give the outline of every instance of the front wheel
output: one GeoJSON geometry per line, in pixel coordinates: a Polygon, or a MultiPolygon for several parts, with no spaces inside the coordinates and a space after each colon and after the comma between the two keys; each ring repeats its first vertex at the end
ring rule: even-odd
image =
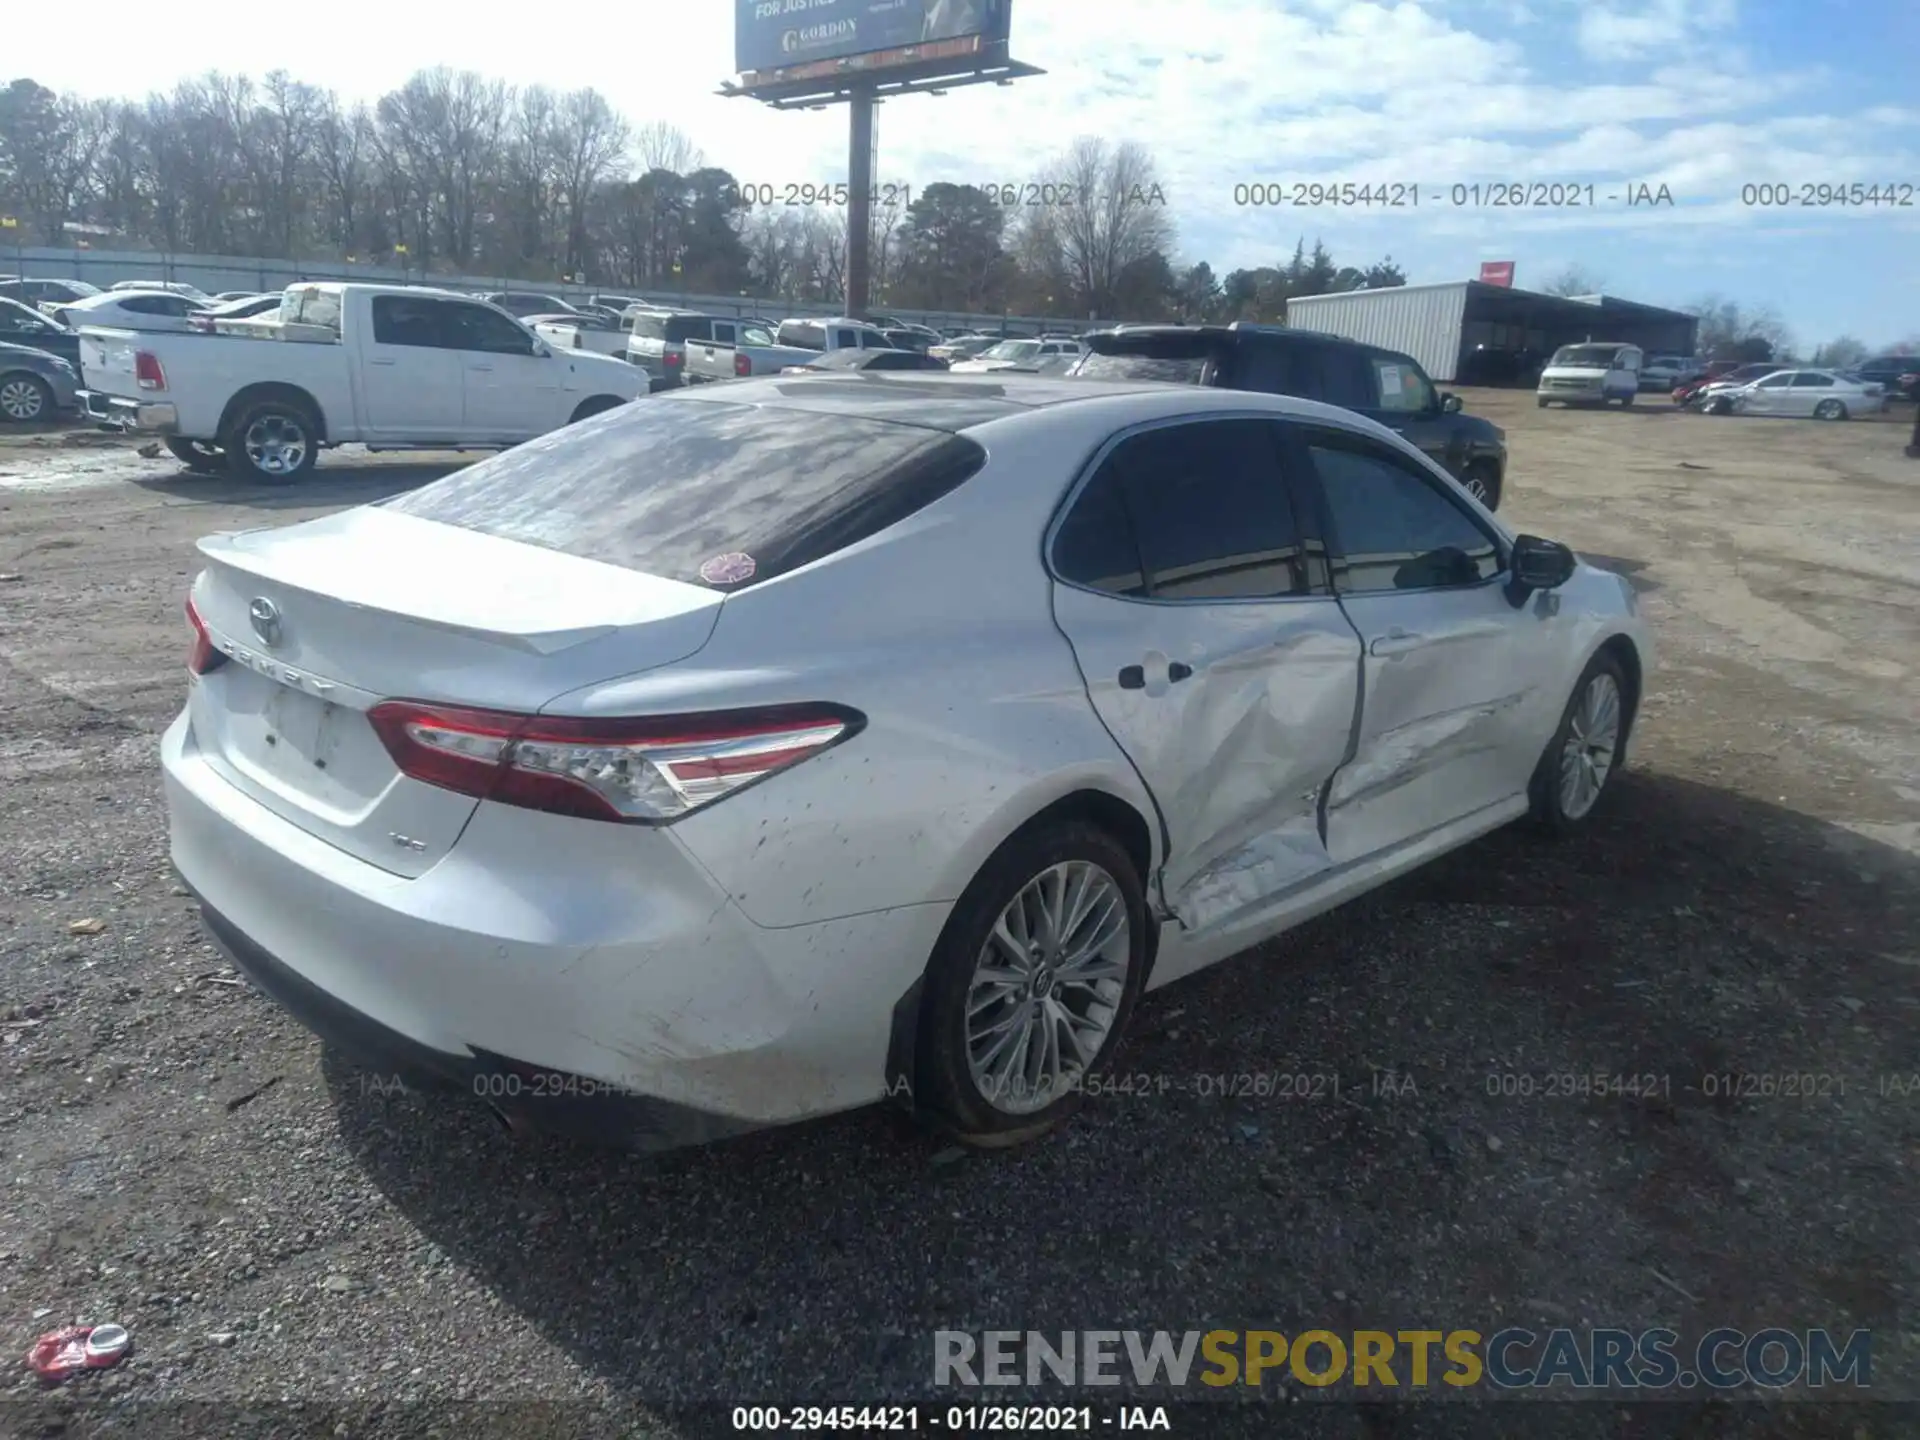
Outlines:
{"type": "Polygon", "coordinates": [[[1537,407],[1542,409],[1547,408],[1550,402],[1547,398],[1541,397],[1537,397],[1537,407]]]}
{"type": "Polygon", "coordinates": [[[1620,397],[1620,402],[1623,408],[1629,407],[1634,404],[1636,397],[1635,392],[1630,392],[1620,397]]]}
{"type": "Polygon", "coordinates": [[[1844,403],[1837,399],[1829,398],[1820,402],[1814,412],[1815,418],[1825,421],[1836,421],[1846,419],[1848,413],[1844,403]]]}
{"type": "Polygon", "coordinates": [[[1566,834],[1587,822],[1619,767],[1627,720],[1625,676],[1618,661],[1605,653],[1594,656],[1575,686],[1555,735],[1539,761],[1529,786],[1530,814],[1537,825],[1553,834],[1566,834]]]}
{"type": "Polygon", "coordinates": [[[999,1148],[1035,1138],[1065,1118],[1116,1051],[1142,985],[1148,951],[1148,921],[1142,882],[1127,851],[1109,833],[1083,822],[1062,822],[1016,837],[990,860],[957,903],[930,961],[921,1016],[915,1094],[920,1111],[968,1145],[999,1148]]]}
{"type": "Polygon", "coordinates": [[[311,473],[317,462],[319,446],[317,424],[302,406],[285,401],[270,400],[248,407],[233,424],[222,441],[229,468],[239,478],[277,484],[290,483],[311,473]]]}
{"type": "Polygon", "coordinates": [[[1462,476],[1462,486],[1489,510],[1497,510],[1501,499],[1501,478],[1497,464],[1488,460],[1477,460],[1468,466],[1462,476]]]}

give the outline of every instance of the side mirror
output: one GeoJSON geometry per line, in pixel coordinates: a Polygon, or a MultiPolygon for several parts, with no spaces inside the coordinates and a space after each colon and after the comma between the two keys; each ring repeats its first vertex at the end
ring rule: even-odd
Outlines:
{"type": "Polygon", "coordinates": [[[532,354],[537,358],[545,359],[552,358],[554,352],[548,344],[541,340],[536,338],[533,342],[532,354]]]}
{"type": "Polygon", "coordinates": [[[1577,562],[1573,551],[1563,544],[1531,535],[1521,535],[1515,539],[1510,553],[1509,568],[1511,577],[1508,589],[1509,596],[1517,606],[1533,592],[1554,590],[1565,584],[1572,576],[1577,562]]]}
{"type": "Polygon", "coordinates": [[[1456,394],[1447,392],[1442,394],[1441,401],[1441,409],[1443,413],[1453,414],[1461,412],[1463,405],[1461,398],[1456,394]]]}

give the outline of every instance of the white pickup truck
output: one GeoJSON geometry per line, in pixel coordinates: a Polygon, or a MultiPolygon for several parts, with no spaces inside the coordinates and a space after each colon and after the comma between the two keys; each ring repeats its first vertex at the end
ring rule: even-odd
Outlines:
{"type": "Polygon", "coordinates": [[[646,391],[646,377],[620,360],[582,350],[558,350],[492,304],[424,287],[313,283],[288,288],[276,322],[218,326],[214,334],[164,334],[89,328],[81,330],[81,361],[89,414],[159,434],[175,456],[197,471],[226,467],[243,478],[289,482],[311,472],[320,449],[357,442],[374,449],[504,449],[631,400],[646,391]]]}
{"type": "Polygon", "coordinates": [[[690,340],[686,341],[684,371],[687,384],[778,374],[787,368],[806,365],[829,351],[851,348],[896,349],[877,327],[852,319],[813,320],[805,319],[784,321],[774,336],[761,327],[743,324],[733,344],[690,340]]]}

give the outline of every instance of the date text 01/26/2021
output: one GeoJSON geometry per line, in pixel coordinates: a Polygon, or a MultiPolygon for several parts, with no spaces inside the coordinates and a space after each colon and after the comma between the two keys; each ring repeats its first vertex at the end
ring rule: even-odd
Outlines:
{"type": "Polygon", "coordinates": [[[1570,182],[1475,182],[1438,186],[1407,182],[1251,181],[1234,185],[1231,199],[1236,206],[1255,208],[1380,208],[1507,209],[1522,208],[1589,209],[1611,204],[1632,208],[1674,208],[1678,203],[1668,185],[1639,182],[1578,183],[1570,182]]]}
{"type": "Polygon", "coordinates": [[[1165,1406],[1131,1404],[1096,1406],[962,1404],[949,1406],[881,1405],[853,1406],[735,1406],[731,1416],[733,1431],[777,1434],[843,1432],[944,1433],[958,1435],[1013,1433],[1092,1433],[1104,1431],[1148,1431],[1172,1433],[1172,1424],[1165,1406]]]}

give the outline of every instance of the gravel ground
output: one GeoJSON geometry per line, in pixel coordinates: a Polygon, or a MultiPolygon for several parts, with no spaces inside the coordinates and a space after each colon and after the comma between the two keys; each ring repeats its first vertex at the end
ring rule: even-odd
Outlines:
{"type": "MultiPolygon", "coordinates": [[[[1267,947],[1149,997],[1124,1061],[1142,1087],[1092,1103],[1066,1132],[1008,1155],[962,1156],[877,1110],[669,1157],[633,1157],[507,1137],[476,1104],[402,1092],[337,1060],[229,971],[168,874],[154,742],[180,703],[193,538],[214,530],[293,521],[419,483],[445,469],[343,454],[288,493],[197,478],[101,436],[0,440],[0,1076],[0,1314],[19,1355],[35,1333],[78,1319],[127,1323],[138,1347],[127,1363],[45,1396],[21,1367],[0,1375],[0,1433],[526,1436],[725,1433],[732,1404],[928,1400],[935,1329],[1498,1328],[1504,1324],[1871,1329],[1876,1396],[1919,1400],[1914,1168],[1920,1159],[1920,738],[1920,465],[1899,458],[1900,426],[1715,420],[1663,412],[1535,412],[1528,395],[1468,393],[1513,439],[1509,518],[1631,573],[1662,642],[1637,758],[1590,837],[1557,846],[1505,831],[1267,947]],[[1203,1077],[1254,1072],[1321,1075],[1316,1099],[1222,1098],[1203,1077]],[[1713,1093],[1726,1073],[1821,1076],[1811,1097],[1713,1093]],[[1549,1095],[1562,1072],[1656,1078],[1637,1095],[1549,1095]]],[[[1920,1411],[1788,1403],[1474,1404],[1457,1396],[1371,1409],[1288,1382],[1251,1406],[1191,1405],[1172,1411],[1175,1434],[1887,1437],[1920,1432],[1920,1411]]]]}

